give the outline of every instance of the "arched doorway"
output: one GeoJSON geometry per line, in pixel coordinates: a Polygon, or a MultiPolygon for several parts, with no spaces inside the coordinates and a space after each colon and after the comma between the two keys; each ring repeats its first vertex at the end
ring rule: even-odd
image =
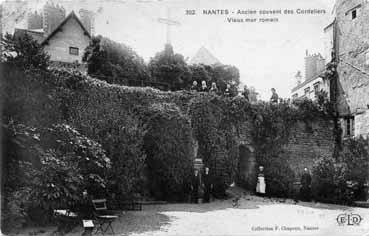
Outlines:
{"type": "Polygon", "coordinates": [[[256,175],[255,171],[256,161],[253,148],[247,145],[240,145],[239,148],[239,181],[241,185],[242,186],[250,190],[252,190],[254,187],[256,179],[256,175]]]}

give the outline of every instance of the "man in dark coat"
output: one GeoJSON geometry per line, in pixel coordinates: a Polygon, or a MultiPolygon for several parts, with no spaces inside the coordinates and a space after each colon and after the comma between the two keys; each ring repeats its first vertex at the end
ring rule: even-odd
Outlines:
{"type": "Polygon", "coordinates": [[[198,195],[200,183],[200,178],[198,170],[195,170],[191,180],[191,186],[192,198],[192,202],[197,203],[198,203],[199,193],[198,195]]]}
{"type": "Polygon", "coordinates": [[[202,180],[203,180],[204,194],[204,202],[210,202],[210,195],[213,187],[213,183],[212,178],[209,172],[209,168],[207,167],[206,166],[205,171],[202,180]]]}
{"type": "Polygon", "coordinates": [[[300,199],[304,201],[310,201],[311,189],[311,176],[307,168],[304,168],[304,172],[302,176],[301,177],[301,184],[300,195],[300,199]]]}

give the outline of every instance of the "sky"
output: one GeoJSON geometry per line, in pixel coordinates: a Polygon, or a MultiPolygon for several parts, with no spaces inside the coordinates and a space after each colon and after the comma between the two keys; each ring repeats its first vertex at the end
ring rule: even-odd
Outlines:
{"type": "MultiPolygon", "coordinates": [[[[194,56],[199,48],[203,46],[209,50],[220,62],[236,66],[240,71],[240,78],[242,83],[256,88],[262,99],[267,99],[271,96],[270,88],[274,87],[281,97],[290,97],[290,91],[296,84],[294,76],[298,70],[304,72],[304,58],[307,49],[311,53],[320,53],[324,56],[324,35],[323,28],[332,22],[332,10],[335,0],[193,0],[86,0],[62,1],[54,0],[54,2],[61,4],[69,11],[73,10],[78,11],[82,7],[96,12],[95,34],[100,34],[130,46],[147,61],[157,52],[163,50],[166,39],[166,26],[158,21],[159,18],[165,18],[169,15],[171,19],[176,21],[180,24],[170,27],[170,39],[176,53],[182,53],[186,59],[194,56]],[[280,10],[289,9],[295,11],[294,15],[269,15],[264,18],[273,18],[278,17],[278,22],[263,23],[259,22],[251,23],[229,23],[227,18],[261,18],[260,14],[253,17],[249,15],[237,15],[237,10],[280,10]],[[324,10],[326,14],[296,14],[297,9],[315,9],[324,10]],[[216,10],[218,9],[229,10],[229,15],[212,15],[204,14],[202,10],[216,10]],[[195,15],[186,15],[186,10],[195,10],[195,15]]],[[[31,8],[40,8],[46,0],[29,0],[28,3],[31,8]]]]}

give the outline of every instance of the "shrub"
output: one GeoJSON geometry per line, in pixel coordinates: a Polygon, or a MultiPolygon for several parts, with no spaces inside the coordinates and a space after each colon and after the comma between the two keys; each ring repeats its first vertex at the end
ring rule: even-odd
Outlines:
{"type": "Polygon", "coordinates": [[[90,75],[94,75],[110,83],[122,84],[127,84],[128,80],[150,80],[148,71],[142,58],[129,47],[123,44],[115,42],[107,38],[100,36],[96,36],[91,40],[90,45],[86,48],[83,60],[87,62],[88,66],[88,72],[90,75]]]}
{"type": "Polygon", "coordinates": [[[317,200],[339,203],[350,204],[355,200],[365,200],[366,196],[365,189],[365,185],[368,180],[369,159],[368,148],[368,141],[361,138],[356,139],[351,139],[344,141],[342,150],[341,150],[336,158],[322,158],[318,159],[314,166],[313,173],[313,194],[317,200]]]}
{"type": "MultiPolygon", "coordinates": [[[[48,218],[51,209],[64,208],[72,209],[77,206],[82,199],[82,192],[86,189],[93,194],[100,194],[105,193],[105,184],[104,173],[110,164],[110,160],[106,157],[105,152],[101,147],[101,145],[80,134],[72,128],[67,125],[55,125],[49,128],[40,129],[32,128],[19,124],[10,124],[2,128],[6,135],[4,139],[7,144],[5,155],[7,158],[5,161],[8,171],[4,174],[6,194],[6,199],[12,196],[16,196],[22,189],[27,189],[27,194],[13,201],[7,202],[8,206],[18,206],[23,205],[30,219],[34,219],[31,214],[34,209],[40,209],[46,213],[42,215],[48,218]],[[11,171],[10,167],[15,169],[14,173],[11,171]]],[[[37,222],[41,222],[41,218],[36,218],[37,222]]]]}
{"type": "Polygon", "coordinates": [[[192,133],[190,122],[174,104],[155,104],[150,107],[146,116],[148,131],[144,140],[145,150],[147,154],[147,165],[149,188],[152,194],[156,199],[171,200],[185,200],[188,192],[189,177],[192,171],[194,156],[192,133]]]}
{"type": "Polygon", "coordinates": [[[3,55],[6,61],[24,69],[36,68],[46,70],[49,64],[50,56],[45,53],[42,46],[35,40],[31,36],[26,33],[23,35],[15,36],[8,33],[1,39],[1,45],[3,48],[3,55]]]}
{"type": "Polygon", "coordinates": [[[107,174],[109,195],[118,200],[126,200],[135,198],[137,194],[146,195],[145,187],[147,182],[144,175],[144,170],[146,158],[146,155],[143,148],[144,142],[144,137],[146,133],[146,127],[134,117],[126,115],[124,124],[121,124],[120,129],[111,128],[105,137],[103,143],[112,162],[112,169],[107,174]]]}
{"type": "Polygon", "coordinates": [[[347,183],[347,166],[345,163],[341,163],[337,161],[331,157],[322,157],[316,161],[313,168],[312,189],[313,196],[315,200],[326,202],[339,203],[343,203],[348,204],[352,202],[353,198],[352,191],[348,188],[347,183]]]}

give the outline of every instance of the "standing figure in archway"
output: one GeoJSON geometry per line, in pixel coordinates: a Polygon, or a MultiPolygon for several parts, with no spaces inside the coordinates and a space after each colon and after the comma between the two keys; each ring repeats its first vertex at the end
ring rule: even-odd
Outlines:
{"type": "Polygon", "coordinates": [[[310,201],[311,193],[311,185],[312,179],[310,174],[308,168],[304,168],[304,172],[301,177],[301,184],[300,195],[300,199],[303,201],[310,201]]]}
{"type": "Polygon", "coordinates": [[[211,175],[209,172],[209,167],[205,167],[205,171],[202,177],[204,190],[204,202],[206,203],[210,202],[210,195],[213,187],[213,183],[211,175]]]}
{"type": "Polygon", "coordinates": [[[265,195],[266,183],[265,183],[264,168],[263,166],[259,166],[259,172],[257,178],[257,182],[256,191],[257,195],[262,196],[264,196],[265,195]]]}
{"type": "Polygon", "coordinates": [[[199,194],[200,180],[199,172],[196,168],[192,177],[191,182],[191,188],[192,202],[194,203],[198,203],[199,194]]]}

